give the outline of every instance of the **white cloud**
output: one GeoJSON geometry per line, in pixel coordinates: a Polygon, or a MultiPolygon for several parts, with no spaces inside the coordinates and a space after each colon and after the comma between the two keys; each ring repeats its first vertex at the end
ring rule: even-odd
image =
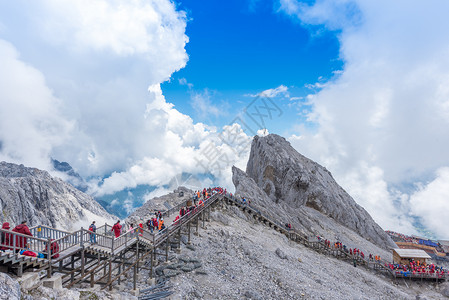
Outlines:
{"type": "Polygon", "coordinates": [[[190,91],[191,95],[191,105],[195,110],[198,115],[203,119],[213,117],[217,117],[224,114],[225,110],[220,108],[217,106],[212,104],[211,97],[212,97],[211,93],[208,89],[204,89],[204,91],[200,92],[196,92],[192,90],[190,91]]]}
{"type": "MultiPolygon", "coordinates": [[[[118,2],[101,0],[87,1],[49,1],[31,2],[19,1],[0,3],[0,17],[8,34],[9,44],[16,46],[21,56],[20,61],[0,70],[0,76],[8,79],[17,73],[19,77],[5,89],[0,90],[0,99],[10,102],[0,111],[11,119],[24,119],[35,127],[41,126],[35,130],[21,130],[20,134],[12,135],[13,130],[2,128],[1,134],[10,136],[8,141],[4,136],[1,156],[10,161],[17,157],[16,161],[27,163],[31,160],[22,159],[21,151],[39,157],[32,160],[38,161],[48,169],[48,158],[52,156],[62,161],[68,161],[82,176],[100,176],[129,168],[134,162],[163,153],[164,149],[155,146],[154,142],[162,134],[160,130],[166,126],[178,126],[178,122],[190,122],[193,129],[184,131],[185,139],[194,140],[193,135],[205,127],[201,124],[194,124],[184,117],[170,118],[176,124],[167,124],[166,111],[156,111],[150,116],[145,115],[149,104],[170,107],[164,100],[157,100],[153,93],[147,94],[147,86],[157,86],[169,78],[173,72],[184,67],[188,58],[184,47],[188,39],[185,33],[186,21],[185,12],[177,11],[174,2],[166,0],[118,2]],[[19,111],[21,102],[14,98],[14,104],[8,94],[15,98],[27,98],[26,109],[19,111]],[[25,151],[24,145],[35,144],[32,140],[39,140],[39,145],[25,151]],[[14,20],[8,17],[9,10],[15,12],[14,20]],[[21,26],[16,26],[16,19],[21,19],[21,26]],[[58,124],[62,127],[51,127],[47,124],[58,124]],[[39,18],[29,17],[38,14],[39,18]],[[44,88],[35,88],[38,84],[44,88]],[[42,162],[45,155],[47,162],[42,162]]],[[[2,59],[6,61],[10,56],[8,51],[2,59]]],[[[176,114],[175,110],[169,110],[169,114],[176,114]]],[[[7,122],[9,127],[15,122],[7,122]]]]}
{"type": "Polygon", "coordinates": [[[449,239],[449,233],[447,227],[445,224],[449,217],[449,209],[448,211],[449,202],[448,198],[449,192],[449,167],[443,167],[437,170],[435,179],[428,183],[420,184],[418,191],[412,194],[410,198],[412,213],[420,217],[424,224],[428,228],[432,228],[437,236],[439,236],[444,239],[449,239]]]}
{"type": "Polygon", "coordinates": [[[65,119],[61,112],[61,101],[54,96],[52,90],[47,86],[43,74],[33,67],[20,60],[17,50],[8,42],[0,39],[0,60],[2,67],[0,73],[0,134],[1,148],[0,159],[46,169],[49,169],[49,158],[53,147],[58,146],[66,142],[72,128],[72,122],[65,119]]]}
{"type": "MultiPolygon", "coordinates": [[[[449,4],[432,2],[410,4],[405,1],[318,1],[310,6],[291,0],[281,0],[280,10],[298,20],[305,26],[312,25],[314,29],[321,27],[339,31],[340,55],[344,62],[344,68],[317,93],[308,97],[312,108],[307,120],[319,125],[310,130],[305,126],[298,126],[302,131],[291,138],[296,148],[306,155],[326,166],[350,193],[356,194],[356,200],[370,212],[383,227],[402,230],[409,212],[417,214],[418,201],[408,201],[408,197],[396,192],[395,187],[409,186],[418,181],[426,181],[436,170],[449,165],[449,159],[441,149],[449,147],[448,123],[449,75],[449,41],[441,38],[449,23],[443,12],[449,8],[449,4]],[[393,202],[404,204],[398,210],[402,212],[402,216],[388,218],[382,215],[382,206],[389,208],[385,214],[391,216],[390,210],[394,210],[393,202]]],[[[449,211],[449,204],[440,201],[438,205],[430,206],[426,213],[429,218],[437,216],[443,207],[449,211]]],[[[445,224],[425,221],[429,229],[441,234],[445,224]]],[[[414,192],[408,188],[400,188],[404,194],[414,192]]],[[[441,180],[439,187],[443,187],[445,181],[441,180]]]]}
{"type": "Polygon", "coordinates": [[[256,94],[248,94],[245,96],[254,97],[263,97],[270,98],[281,97],[290,98],[290,93],[289,95],[288,87],[284,86],[285,85],[281,85],[275,88],[268,89],[256,94]]]}

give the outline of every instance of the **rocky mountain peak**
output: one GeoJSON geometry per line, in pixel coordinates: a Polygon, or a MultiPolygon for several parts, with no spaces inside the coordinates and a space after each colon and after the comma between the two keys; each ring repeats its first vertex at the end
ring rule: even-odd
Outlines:
{"type": "MultiPolygon", "coordinates": [[[[247,165],[246,173],[236,168],[233,169],[233,180],[236,187],[236,193],[250,197],[250,194],[259,198],[260,204],[270,207],[269,211],[274,211],[278,214],[285,214],[305,232],[317,234],[331,230],[333,228],[325,228],[335,222],[357,233],[367,239],[384,248],[395,247],[394,243],[390,238],[362,207],[356,203],[350,195],[341,187],[337,183],[327,169],[297,152],[286,139],[275,134],[271,134],[264,137],[257,136],[253,139],[250,156],[247,165]],[[332,219],[329,224],[328,218],[332,219]]],[[[344,230],[335,236],[340,238],[344,230]]]]}
{"type": "Polygon", "coordinates": [[[98,225],[105,221],[112,222],[116,217],[109,214],[90,196],[78,190],[71,185],[58,178],[52,176],[46,171],[6,162],[0,162],[0,207],[2,211],[0,218],[1,223],[7,221],[15,225],[19,224],[23,220],[27,220],[30,226],[41,224],[68,230],[77,229],[82,226],[88,226],[92,220],[96,220],[98,225]]]}

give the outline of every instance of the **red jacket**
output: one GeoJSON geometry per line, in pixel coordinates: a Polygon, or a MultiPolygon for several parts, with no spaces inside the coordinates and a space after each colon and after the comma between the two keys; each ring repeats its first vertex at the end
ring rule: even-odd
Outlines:
{"type": "MultiPolygon", "coordinates": [[[[59,256],[59,244],[56,242],[51,242],[50,250],[52,255],[52,259],[58,258],[59,256]],[[57,254],[54,254],[55,253],[57,254]]],[[[48,253],[48,245],[47,243],[45,250],[46,253],[48,253]]],[[[53,238],[52,241],[54,240],[53,238]]]]}
{"type": "MultiPolygon", "coordinates": [[[[10,245],[10,234],[5,232],[2,232],[1,235],[1,243],[0,250],[4,250],[11,249],[8,247],[4,247],[10,245]]],[[[10,230],[10,226],[8,222],[4,222],[2,226],[2,229],[6,230],[10,230]]]]}
{"type": "MultiPolygon", "coordinates": [[[[32,236],[32,235],[27,225],[23,224],[19,224],[21,225],[17,225],[12,231],[26,235],[32,236]]],[[[22,237],[16,236],[16,247],[21,248],[25,248],[27,243],[27,239],[26,237],[22,237]]],[[[11,243],[12,245],[12,242],[11,243]]]]}
{"type": "Polygon", "coordinates": [[[112,231],[114,231],[115,236],[116,238],[120,236],[122,226],[118,223],[116,223],[112,228],[111,232],[112,231]]]}

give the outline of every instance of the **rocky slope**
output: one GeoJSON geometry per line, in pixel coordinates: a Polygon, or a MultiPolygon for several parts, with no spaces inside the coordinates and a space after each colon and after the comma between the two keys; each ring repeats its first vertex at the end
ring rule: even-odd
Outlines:
{"type": "Polygon", "coordinates": [[[246,172],[233,167],[233,181],[236,187],[236,194],[256,200],[252,203],[267,213],[277,218],[281,217],[307,234],[319,234],[333,240],[338,239],[342,240],[346,236],[354,232],[366,239],[383,248],[396,247],[392,240],[361,206],[357,204],[347,192],[337,184],[328,170],[300,154],[283,138],[277,135],[271,134],[264,137],[255,137],[252,143],[251,151],[246,172]]]}
{"type": "Polygon", "coordinates": [[[176,206],[179,204],[191,199],[193,195],[193,191],[183,186],[180,186],[172,192],[162,196],[150,199],[128,216],[127,220],[132,220],[132,222],[137,223],[133,220],[148,220],[152,216],[153,216],[155,211],[164,211],[176,206]],[[184,195],[180,197],[180,191],[184,195]]]}
{"type": "MultiPolygon", "coordinates": [[[[192,235],[192,246],[184,248],[179,256],[201,261],[202,267],[193,272],[182,272],[171,279],[175,293],[171,299],[304,299],[441,299],[449,290],[448,284],[435,286],[431,283],[414,282],[405,284],[402,282],[394,283],[389,276],[359,266],[355,267],[350,263],[320,254],[304,246],[287,240],[285,236],[256,221],[233,206],[211,213],[212,222],[206,224],[207,229],[200,229],[198,236],[192,235]]],[[[369,242],[361,240],[359,246],[363,249],[370,246],[369,242]]],[[[377,254],[387,256],[386,251],[377,254]]]]}
{"type": "Polygon", "coordinates": [[[5,162],[0,162],[0,206],[2,213],[0,216],[1,223],[7,221],[14,225],[18,224],[23,220],[27,220],[30,226],[41,224],[68,230],[78,229],[82,226],[87,227],[93,219],[99,224],[106,222],[112,223],[116,218],[105,211],[93,198],[60,179],[52,177],[45,171],[5,162]]]}

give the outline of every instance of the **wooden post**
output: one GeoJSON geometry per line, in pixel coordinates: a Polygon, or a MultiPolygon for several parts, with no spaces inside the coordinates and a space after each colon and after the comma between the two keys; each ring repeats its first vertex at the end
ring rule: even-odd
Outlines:
{"type": "Polygon", "coordinates": [[[84,276],[85,262],[85,257],[84,248],[81,252],[81,275],[84,276]]]}
{"type": "Polygon", "coordinates": [[[166,252],[166,262],[168,261],[168,257],[169,243],[169,238],[168,236],[165,242],[166,244],[166,250],[165,248],[166,252]]]}
{"type": "MultiPolygon", "coordinates": [[[[121,271],[121,263],[123,263],[123,253],[120,253],[120,263],[118,268],[118,272],[120,275],[121,271]]],[[[121,283],[121,276],[119,276],[118,281],[118,285],[122,284],[121,283]]]]}
{"type": "Polygon", "coordinates": [[[191,229],[190,231],[191,223],[189,220],[188,225],[188,243],[186,243],[190,245],[191,243],[191,231],[190,233],[191,229]]]}
{"type": "Polygon", "coordinates": [[[94,286],[94,272],[92,272],[90,278],[90,287],[93,288],[94,286]]]}
{"type": "Polygon", "coordinates": [[[139,272],[139,254],[140,256],[139,249],[139,243],[136,243],[136,258],[137,272],[139,272]]]}
{"type": "MultiPolygon", "coordinates": [[[[71,259],[71,268],[72,272],[74,269],[74,257],[72,254],[71,259]]],[[[71,274],[71,283],[73,283],[74,279],[74,272],[73,272],[71,274]]]]}
{"type": "MultiPolygon", "coordinates": [[[[150,272],[149,277],[152,278],[153,278],[153,258],[152,256],[154,255],[150,254],[150,272]]],[[[153,251],[152,249],[151,251],[153,251]]]]}
{"type": "Polygon", "coordinates": [[[181,239],[181,228],[179,228],[178,235],[178,244],[177,249],[178,249],[182,248],[180,247],[181,239]]]}
{"type": "Polygon", "coordinates": [[[154,247],[153,250],[152,257],[153,255],[152,260],[152,262],[153,260],[155,264],[156,262],[156,247],[154,247]]]}
{"type": "Polygon", "coordinates": [[[47,238],[47,253],[48,263],[47,278],[51,278],[52,270],[52,262],[51,245],[51,237],[47,238]]]}
{"type": "Polygon", "coordinates": [[[196,232],[198,235],[198,230],[199,220],[199,216],[197,216],[196,221],[196,232]]]}
{"type": "MultiPolygon", "coordinates": [[[[112,270],[112,266],[111,257],[109,260],[109,267],[108,282],[110,282],[111,280],[112,270]]],[[[109,289],[111,292],[112,288],[112,282],[111,282],[109,286],[109,289]]]]}
{"type": "Polygon", "coordinates": [[[205,229],[205,220],[204,209],[202,213],[203,229],[204,227],[205,229]]]}
{"type": "Polygon", "coordinates": [[[133,272],[133,289],[136,290],[137,273],[138,258],[136,260],[136,264],[134,265],[133,272]]]}

